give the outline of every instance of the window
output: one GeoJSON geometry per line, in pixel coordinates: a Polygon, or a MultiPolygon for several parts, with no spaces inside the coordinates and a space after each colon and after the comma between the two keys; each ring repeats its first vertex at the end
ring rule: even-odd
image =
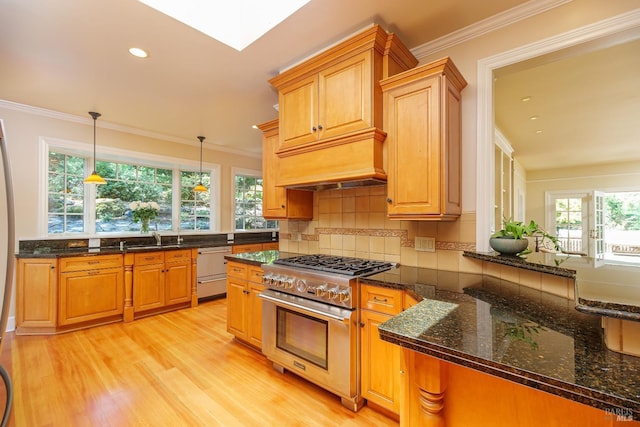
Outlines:
{"type": "Polygon", "coordinates": [[[210,210],[211,178],[210,174],[202,173],[202,182],[210,191],[199,193],[193,191],[194,186],[200,182],[200,173],[181,171],[180,226],[184,230],[209,230],[211,226],[210,210]]]}
{"type": "Polygon", "coordinates": [[[265,220],[262,216],[263,187],[262,178],[257,176],[244,173],[246,174],[235,174],[235,226],[236,230],[248,230],[259,229],[276,228],[279,224],[274,220],[265,220]]]}
{"type": "Polygon", "coordinates": [[[83,232],[85,216],[84,211],[84,189],[85,159],[78,157],[56,152],[49,152],[48,165],[48,202],[47,206],[48,218],[48,233],[83,232]]]}
{"type": "Polygon", "coordinates": [[[160,209],[157,217],[151,221],[151,228],[159,231],[172,229],[172,170],[125,163],[99,161],[95,164],[97,171],[108,183],[96,186],[96,221],[95,226],[96,232],[115,232],[140,231],[141,224],[133,222],[131,209],[129,207],[130,203],[135,201],[152,202],[158,203],[160,209]]]}
{"type": "Polygon", "coordinates": [[[220,225],[214,219],[210,206],[211,200],[217,197],[217,184],[219,176],[212,173],[218,170],[217,166],[202,172],[202,182],[211,190],[205,193],[196,193],[192,190],[196,182],[200,182],[200,174],[189,168],[171,164],[175,159],[156,158],[151,160],[136,159],[134,153],[111,149],[114,160],[103,159],[96,162],[97,172],[108,182],[103,185],[87,186],[82,182],[92,167],[92,161],[83,144],[43,141],[43,147],[47,162],[47,212],[46,229],[48,234],[63,234],[138,233],[142,224],[133,222],[130,203],[134,201],[157,202],[160,206],[158,216],[150,222],[150,229],[159,231],[180,230],[209,230],[220,225]]]}
{"type": "Polygon", "coordinates": [[[604,193],[597,191],[574,194],[549,193],[550,204],[553,208],[550,218],[555,220],[554,227],[561,246],[565,251],[586,254],[591,257],[601,259],[606,262],[640,263],[640,225],[640,192],[614,192],[604,193]]]}

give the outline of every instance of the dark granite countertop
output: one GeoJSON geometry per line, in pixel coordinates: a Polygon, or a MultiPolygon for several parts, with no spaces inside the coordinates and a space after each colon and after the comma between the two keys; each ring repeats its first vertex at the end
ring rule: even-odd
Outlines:
{"type": "Polygon", "coordinates": [[[161,233],[162,245],[157,245],[155,239],[152,235],[140,236],[113,237],[99,238],[100,247],[89,247],[89,239],[59,239],[23,240],[19,241],[19,251],[14,255],[18,258],[43,258],[119,254],[129,252],[145,252],[161,250],[190,249],[197,248],[229,246],[244,244],[273,242],[278,240],[278,232],[262,232],[220,233],[201,235],[181,235],[182,241],[179,245],[177,241],[178,235],[161,233]],[[120,249],[120,242],[123,242],[123,249],[120,249]]]}
{"type": "Polygon", "coordinates": [[[270,264],[276,260],[301,255],[298,253],[293,253],[283,252],[276,250],[268,250],[264,251],[260,251],[227,255],[224,257],[228,260],[239,262],[251,265],[259,266],[263,264],[270,264]]]}
{"type": "Polygon", "coordinates": [[[608,263],[598,259],[570,255],[542,253],[532,253],[523,258],[516,256],[505,256],[494,253],[481,253],[466,251],[463,256],[484,261],[545,273],[575,278],[576,309],[582,312],[602,316],[618,318],[626,320],[640,321],[640,266],[627,263],[608,263]]]}
{"type": "Polygon", "coordinates": [[[379,330],[382,339],[410,349],[605,410],[615,408],[632,409],[635,419],[640,418],[640,357],[624,355],[608,350],[605,345],[599,317],[577,311],[573,301],[491,277],[474,274],[447,272],[409,267],[400,267],[390,271],[360,279],[364,283],[405,289],[421,299],[419,303],[380,325],[379,330]]]}

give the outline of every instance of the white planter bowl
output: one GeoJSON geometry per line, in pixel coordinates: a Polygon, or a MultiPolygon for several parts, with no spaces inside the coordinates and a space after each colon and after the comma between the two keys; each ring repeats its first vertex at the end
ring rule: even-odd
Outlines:
{"type": "Polygon", "coordinates": [[[505,238],[495,237],[490,239],[490,246],[497,252],[504,255],[514,255],[519,253],[523,251],[527,248],[529,243],[527,239],[521,239],[505,238]]]}

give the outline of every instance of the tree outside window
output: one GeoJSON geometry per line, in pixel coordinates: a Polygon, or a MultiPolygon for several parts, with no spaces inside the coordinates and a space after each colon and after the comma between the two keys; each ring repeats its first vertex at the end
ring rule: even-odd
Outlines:
{"type": "Polygon", "coordinates": [[[48,233],[84,232],[84,190],[85,158],[54,152],[49,152],[48,181],[48,233]]]}
{"type": "Polygon", "coordinates": [[[180,229],[185,230],[211,230],[210,197],[212,191],[211,184],[211,177],[209,173],[202,173],[202,183],[210,190],[206,192],[194,192],[193,189],[196,184],[200,182],[200,174],[196,172],[181,171],[181,185],[180,216],[180,229]]]}
{"type": "Polygon", "coordinates": [[[277,228],[278,224],[276,220],[265,220],[262,215],[263,185],[262,178],[248,175],[235,175],[235,226],[236,230],[251,230],[258,229],[277,228]]]}

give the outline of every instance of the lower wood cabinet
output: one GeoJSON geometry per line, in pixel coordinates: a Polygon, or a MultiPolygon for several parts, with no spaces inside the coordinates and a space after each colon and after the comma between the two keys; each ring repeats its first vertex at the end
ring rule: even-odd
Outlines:
{"type": "Polygon", "coordinates": [[[227,264],[227,331],[239,339],[250,344],[255,347],[261,349],[262,345],[262,302],[258,296],[264,289],[262,282],[263,271],[261,267],[230,261],[227,264]]]}
{"type": "Polygon", "coordinates": [[[402,311],[404,291],[400,290],[362,284],[360,290],[361,299],[360,303],[361,334],[361,389],[362,395],[367,401],[398,415],[400,410],[401,352],[400,347],[380,339],[378,326],[402,311]]]}
{"type": "Polygon", "coordinates": [[[154,310],[161,310],[167,307],[179,304],[186,304],[191,302],[192,282],[192,262],[190,249],[183,250],[149,252],[135,254],[133,264],[133,311],[137,314],[154,310]]]}
{"type": "Polygon", "coordinates": [[[32,259],[22,258],[17,260],[16,275],[16,334],[43,333],[54,333],[57,324],[58,288],[58,283],[57,259],[32,258],[32,259]]]}

